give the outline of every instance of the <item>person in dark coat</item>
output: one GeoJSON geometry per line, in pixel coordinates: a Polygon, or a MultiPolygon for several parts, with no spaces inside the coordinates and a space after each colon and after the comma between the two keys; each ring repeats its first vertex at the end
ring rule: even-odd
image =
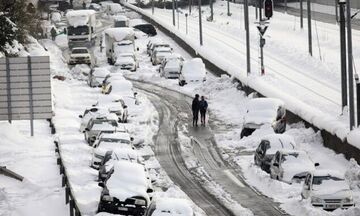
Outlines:
{"type": "Polygon", "coordinates": [[[197,94],[196,93],[194,100],[193,98],[192,104],[193,120],[193,126],[197,126],[195,127],[199,126],[197,125],[199,112],[199,101],[200,103],[199,99],[199,95],[197,94]]]}
{"type": "Polygon", "coordinates": [[[205,120],[206,112],[208,105],[207,101],[205,100],[204,96],[201,96],[201,100],[199,102],[199,108],[201,116],[201,123],[204,127],[205,125],[205,120]]]}
{"type": "Polygon", "coordinates": [[[54,27],[52,27],[51,31],[50,31],[53,42],[54,41],[57,33],[54,27]]]}

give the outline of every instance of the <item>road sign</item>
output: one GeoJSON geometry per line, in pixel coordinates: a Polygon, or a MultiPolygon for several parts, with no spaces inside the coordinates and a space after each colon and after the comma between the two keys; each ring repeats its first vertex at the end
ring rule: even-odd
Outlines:
{"type": "Polygon", "coordinates": [[[258,27],[257,25],[257,28],[259,31],[262,37],[264,35],[268,27],[269,26],[263,26],[259,25],[258,27]]]}
{"type": "Polygon", "coordinates": [[[31,120],[31,125],[34,119],[50,119],[52,115],[51,88],[50,77],[50,64],[48,56],[40,56],[36,57],[28,57],[0,58],[0,120],[7,120],[11,122],[13,120],[31,120]]]}

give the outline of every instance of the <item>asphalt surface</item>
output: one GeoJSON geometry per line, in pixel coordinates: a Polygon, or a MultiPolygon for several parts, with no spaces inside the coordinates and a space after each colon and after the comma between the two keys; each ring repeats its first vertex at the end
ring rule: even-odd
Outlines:
{"type": "MultiPolygon", "coordinates": [[[[159,134],[155,137],[155,153],[160,163],[172,180],[201,208],[209,215],[233,215],[220,202],[207,192],[185,166],[177,139],[177,127],[184,125],[191,125],[191,107],[190,109],[191,98],[177,92],[173,91],[151,84],[133,81],[135,87],[145,93],[152,102],[159,114],[160,122],[159,134]]],[[[224,190],[236,201],[244,207],[249,209],[256,215],[287,215],[279,207],[278,203],[276,203],[269,198],[264,196],[245,183],[241,174],[241,170],[237,165],[228,163],[222,160],[213,137],[213,133],[209,127],[188,127],[189,135],[194,137],[194,153],[201,165],[217,184],[221,185],[224,190]]]]}

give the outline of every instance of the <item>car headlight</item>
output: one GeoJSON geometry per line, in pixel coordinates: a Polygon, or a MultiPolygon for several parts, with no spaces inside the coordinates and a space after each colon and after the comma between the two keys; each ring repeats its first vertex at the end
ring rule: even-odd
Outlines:
{"type": "Polygon", "coordinates": [[[342,202],[347,203],[352,203],[353,202],[353,198],[352,197],[348,197],[342,200],[344,201],[342,202]]]}
{"type": "Polygon", "coordinates": [[[146,205],[146,204],[145,200],[140,199],[136,199],[134,204],[137,205],[146,205]]]}
{"type": "Polygon", "coordinates": [[[321,203],[324,201],[320,198],[316,197],[311,197],[311,203],[321,203]]]}
{"type": "Polygon", "coordinates": [[[112,197],[108,195],[104,195],[102,198],[103,201],[108,201],[112,202],[113,201],[113,197],[112,197]]]}

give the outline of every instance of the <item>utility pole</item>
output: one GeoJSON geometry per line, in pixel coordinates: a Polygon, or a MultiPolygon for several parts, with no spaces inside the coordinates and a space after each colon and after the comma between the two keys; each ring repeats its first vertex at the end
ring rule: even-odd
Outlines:
{"type": "Polygon", "coordinates": [[[173,26],[175,26],[175,0],[172,0],[172,7],[173,21],[173,26]]]}
{"type": "Polygon", "coordinates": [[[186,23],[186,34],[188,34],[188,15],[189,14],[185,13],[186,23]]]}
{"type": "Polygon", "coordinates": [[[360,127],[360,82],[358,74],[356,74],[355,77],[356,85],[357,101],[357,126],[360,127]]]}
{"type": "Polygon", "coordinates": [[[247,66],[247,74],[248,76],[251,72],[250,55],[250,44],[249,27],[249,17],[248,0],[244,0],[244,18],[246,34],[246,48],[247,66]]]}
{"type": "Polygon", "coordinates": [[[154,15],[154,0],[152,0],[152,15],[154,15]]]}
{"type": "Polygon", "coordinates": [[[258,26],[260,33],[259,31],[260,41],[259,40],[260,48],[260,54],[261,70],[261,75],[263,75],[265,74],[264,61],[264,57],[263,48],[265,44],[265,39],[263,38],[263,34],[260,29],[262,29],[262,0],[259,0],[259,26],[258,26]]]}
{"type": "Polygon", "coordinates": [[[354,82],[353,67],[352,48],[352,38],[351,19],[351,9],[350,0],[346,0],[346,4],[347,12],[346,10],[347,18],[347,36],[348,42],[347,40],[348,48],[348,64],[349,84],[349,105],[350,123],[350,130],[354,129],[355,124],[355,120],[354,103],[354,82]]]}
{"type": "Polygon", "coordinates": [[[347,105],[347,74],[346,55],[346,40],[345,21],[345,15],[344,10],[345,12],[345,6],[346,2],[344,1],[339,1],[339,6],[340,30],[340,38],[341,60],[341,80],[342,86],[341,84],[342,94],[342,112],[347,105]]]}
{"type": "Polygon", "coordinates": [[[227,16],[231,16],[230,9],[230,0],[227,0],[227,16]]]}
{"type": "Polygon", "coordinates": [[[262,4],[263,0],[259,0],[258,3],[259,1],[259,20],[261,23],[262,19],[262,4]]]}
{"type": "Polygon", "coordinates": [[[308,36],[309,50],[309,54],[312,56],[313,55],[312,50],[312,34],[311,17],[311,0],[307,0],[307,6],[308,22],[308,36]]]}
{"type": "Polygon", "coordinates": [[[284,0],[285,8],[285,13],[287,13],[287,0],[284,0]]]}
{"type": "Polygon", "coordinates": [[[214,17],[213,10],[213,0],[210,0],[210,11],[211,9],[210,21],[213,21],[213,15],[214,17]]]}
{"type": "Polygon", "coordinates": [[[191,15],[192,5],[192,0],[188,0],[189,2],[189,15],[191,15]]]}
{"type": "Polygon", "coordinates": [[[303,0],[299,0],[300,4],[300,26],[302,30],[303,28],[303,0]]]}
{"type": "Polygon", "coordinates": [[[201,0],[198,0],[199,14],[199,37],[201,47],[203,44],[202,29],[202,21],[201,14],[202,16],[201,7],[201,0]]]}
{"type": "Polygon", "coordinates": [[[336,22],[339,22],[339,17],[338,8],[339,0],[335,0],[335,10],[336,22]]]}

